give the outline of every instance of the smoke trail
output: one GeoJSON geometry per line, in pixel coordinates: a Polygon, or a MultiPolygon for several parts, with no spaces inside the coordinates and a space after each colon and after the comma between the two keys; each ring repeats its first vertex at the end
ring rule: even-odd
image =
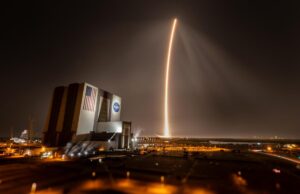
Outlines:
{"type": "Polygon", "coordinates": [[[167,60],[166,67],[165,84],[165,90],[164,107],[164,117],[165,115],[164,122],[164,136],[166,137],[170,137],[169,124],[168,104],[168,94],[169,80],[169,76],[170,62],[172,49],[173,39],[176,27],[177,19],[175,18],[173,22],[171,34],[170,33],[170,38],[168,50],[167,60]]]}

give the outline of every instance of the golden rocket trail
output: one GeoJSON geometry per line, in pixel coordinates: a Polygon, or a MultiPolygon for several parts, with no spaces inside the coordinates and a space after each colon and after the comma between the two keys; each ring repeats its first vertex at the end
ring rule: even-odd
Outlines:
{"type": "Polygon", "coordinates": [[[170,36],[169,44],[168,48],[168,52],[166,66],[165,83],[165,90],[164,107],[164,137],[170,137],[169,124],[168,104],[168,96],[169,80],[169,76],[170,64],[172,49],[173,39],[175,32],[177,20],[176,17],[173,22],[172,28],[170,36]]]}

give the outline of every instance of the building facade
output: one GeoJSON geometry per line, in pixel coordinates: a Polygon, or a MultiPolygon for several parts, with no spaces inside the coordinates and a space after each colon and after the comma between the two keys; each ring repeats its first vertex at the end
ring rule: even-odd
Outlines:
{"type": "Polygon", "coordinates": [[[116,95],[100,89],[88,83],[74,83],[67,86],[56,87],[54,91],[51,104],[45,126],[43,142],[45,145],[54,147],[59,146],[64,146],[67,142],[90,141],[95,141],[100,143],[107,142],[111,142],[112,148],[130,148],[131,144],[130,142],[132,134],[131,133],[131,122],[121,121],[122,98],[116,95]]]}

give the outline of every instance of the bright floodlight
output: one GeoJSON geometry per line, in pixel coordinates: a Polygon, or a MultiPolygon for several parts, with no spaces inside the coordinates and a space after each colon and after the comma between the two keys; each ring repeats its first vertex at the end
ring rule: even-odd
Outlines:
{"type": "Polygon", "coordinates": [[[164,137],[170,137],[169,124],[168,104],[168,96],[169,80],[169,76],[170,62],[172,50],[173,39],[175,32],[177,20],[176,17],[173,22],[172,28],[170,36],[169,44],[168,48],[168,52],[166,66],[165,83],[165,90],[164,107],[164,137]]]}

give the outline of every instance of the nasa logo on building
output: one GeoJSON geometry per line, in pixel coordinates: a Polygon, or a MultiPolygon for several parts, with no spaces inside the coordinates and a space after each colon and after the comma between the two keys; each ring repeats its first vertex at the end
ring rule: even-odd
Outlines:
{"type": "Polygon", "coordinates": [[[115,112],[119,112],[120,108],[120,107],[119,103],[115,102],[113,105],[113,109],[115,112]]]}

